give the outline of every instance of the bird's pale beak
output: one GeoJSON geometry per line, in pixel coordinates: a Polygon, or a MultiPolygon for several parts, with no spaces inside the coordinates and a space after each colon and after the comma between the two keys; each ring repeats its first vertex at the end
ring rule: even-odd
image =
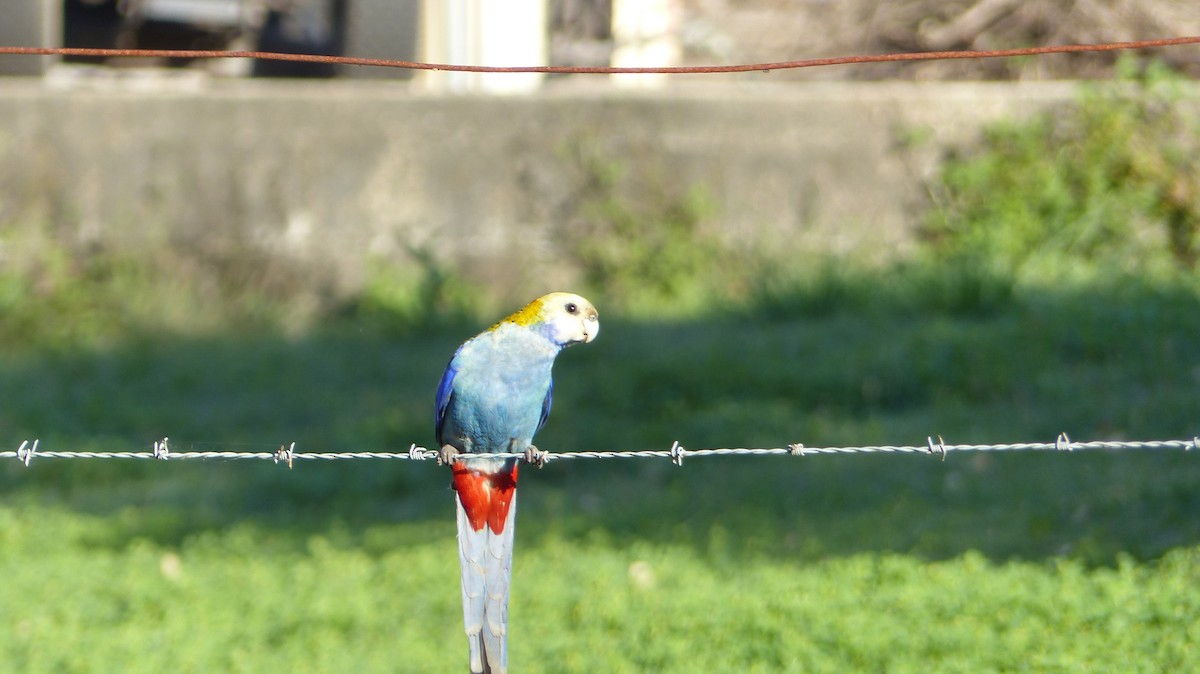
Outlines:
{"type": "Polygon", "coordinates": [[[594,316],[590,316],[583,322],[584,343],[590,342],[596,338],[600,329],[598,319],[594,316]]]}

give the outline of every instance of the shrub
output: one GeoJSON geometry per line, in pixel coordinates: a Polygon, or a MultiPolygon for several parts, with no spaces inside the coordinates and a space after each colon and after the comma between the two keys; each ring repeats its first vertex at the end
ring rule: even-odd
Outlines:
{"type": "Polygon", "coordinates": [[[1200,128],[1194,106],[1184,106],[1179,79],[1155,64],[1138,73],[1132,61],[1125,60],[1117,82],[1085,86],[1077,105],[1067,110],[1045,113],[1031,120],[1002,123],[988,130],[978,147],[948,157],[934,190],[935,204],[925,223],[926,242],[933,255],[1022,277],[1028,274],[1056,274],[1078,268],[1144,273],[1170,269],[1195,270],[1198,254],[1197,228],[1200,224],[1200,128]]]}

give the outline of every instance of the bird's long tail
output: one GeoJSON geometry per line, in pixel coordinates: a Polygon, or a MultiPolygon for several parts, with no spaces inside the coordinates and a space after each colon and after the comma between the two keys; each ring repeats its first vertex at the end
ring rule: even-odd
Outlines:
{"type": "Polygon", "coordinates": [[[458,536],[461,568],[464,620],[470,651],[470,672],[475,673],[505,674],[507,666],[506,625],[516,508],[517,459],[499,459],[494,462],[481,460],[455,462],[453,468],[453,482],[456,492],[458,536]]]}

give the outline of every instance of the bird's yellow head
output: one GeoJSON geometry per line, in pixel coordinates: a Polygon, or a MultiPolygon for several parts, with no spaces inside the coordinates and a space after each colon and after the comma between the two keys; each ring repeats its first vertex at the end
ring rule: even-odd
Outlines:
{"type": "Polygon", "coordinates": [[[538,327],[546,330],[553,340],[562,345],[591,342],[599,332],[598,312],[588,300],[578,295],[564,292],[554,292],[538,298],[493,326],[493,330],[505,323],[511,323],[525,327],[538,327]]]}

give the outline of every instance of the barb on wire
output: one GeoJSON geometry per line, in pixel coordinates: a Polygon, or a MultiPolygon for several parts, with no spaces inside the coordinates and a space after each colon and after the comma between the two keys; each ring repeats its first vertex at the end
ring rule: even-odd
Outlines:
{"type": "Polygon", "coordinates": [[[683,458],[686,451],[678,441],[674,441],[669,451],[669,455],[673,463],[677,466],[682,467],[683,463],[683,458]]]}
{"type": "Polygon", "coordinates": [[[38,445],[38,439],[34,439],[31,447],[27,440],[23,441],[22,442],[15,454],[16,458],[21,461],[27,467],[29,466],[38,445]]]}
{"type": "Polygon", "coordinates": [[[934,444],[932,436],[927,437],[927,450],[930,455],[940,455],[942,461],[945,461],[946,457],[946,446],[942,435],[937,435],[938,440],[936,445],[934,444]]]}
{"type": "Polygon", "coordinates": [[[1066,432],[1062,432],[1056,439],[1055,444],[1057,451],[1073,451],[1073,447],[1070,439],[1066,432]]]}
{"type": "MultiPolygon", "coordinates": [[[[918,454],[938,456],[944,461],[950,452],[1048,451],[1125,450],[1200,450],[1200,437],[1177,440],[1073,442],[1066,433],[1061,433],[1054,441],[1000,444],[947,444],[941,436],[929,436],[925,445],[886,445],[811,447],[797,443],[778,448],[720,448],[687,450],[677,440],[666,450],[542,452],[544,461],[595,459],[666,459],[681,467],[685,457],[740,456],[794,456],[849,454],[918,454]]],[[[38,440],[22,442],[16,451],[0,451],[0,459],[15,458],[28,467],[36,452],[38,459],[149,459],[175,462],[185,460],[267,460],[293,467],[295,461],[373,460],[399,460],[422,461],[437,458],[438,452],[413,443],[406,451],[295,452],[296,442],[281,446],[274,452],[254,452],[221,450],[199,451],[168,451],[167,438],[153,443],[153,451],[131,452],[60,451],[38,449],[38,440]]],[[[484,458],[525,458],[523,453],[478,454],[462,454],[456,460],[469,461],[484,458]]]]}
{"type": "Polygon", "coordinates": [[[701,74],[754,72],[866,63],[959,59],[1005,58],[1036,55],[1145,49],[1200,44],[1200,36],[1184,36],[1174,38],[1090,44],[1077,44],[994,50],[940,51],[848,56],[777,62],[715,66],[629,67],[525,66],[508,67],[429,63],[387,59],[237,50],[225,51],[157,49],[128,49],[0,46],[0,55],[55,55],[60,56],[170,58],[192,59],[203,58],[248,58],[266,60],[307,62],[353,66],[385,67],[418,70],[495,73],[614,74],[701,74]]]}
{"type": "Polygon", "coordinates": [[[279,449],[275,454],[274,459],[275,463],[285,462],[289,469],[293,469],[293,462],[295,455],[294,451],[296,442],[292,442],[289,446],[280,445],[279,449]]]}

